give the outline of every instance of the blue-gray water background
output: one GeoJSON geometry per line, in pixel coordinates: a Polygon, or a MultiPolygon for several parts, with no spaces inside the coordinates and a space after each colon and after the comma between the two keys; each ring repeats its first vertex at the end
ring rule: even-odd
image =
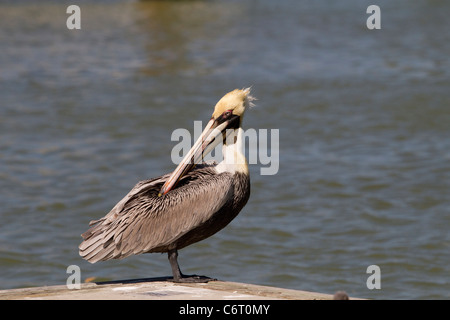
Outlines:
{"type": "Polygon", "coordinates": [[[79,257],[77,247],[89,221],[104,216],[138,181],[171,171],[172,130],[179,128],[193,129],[193,120],[207,121],[217,100],[227,91],[252,85],[258,106],[248,111],[243,125],[247,128],[280,130],[279,173],[270,177],[258,174],[263,164],[251,164],[252,194],[248,205],[229,226],[211,238],[180,251],[180,264],[185,273],[204,274],[226,280],[330,293],[341,289],[356,297],[397,299],[420,298],[450,299],[450,36],[449,1],[375,1],[381,8],[381,30],[366,29],[368,1],[259,1],[0,1],[0,289],[66,283],[66,267],[73,264],[81,267],[82,279],[113,280],[171,275],[166,255],[152,254],[91,265],[79,257]],[[81,30],[66,29],[67,5],[78,4],[81,9],[81,30]],[[381,268],[381,290],[368,290],[366,268],[373,263],[381,268]]]}

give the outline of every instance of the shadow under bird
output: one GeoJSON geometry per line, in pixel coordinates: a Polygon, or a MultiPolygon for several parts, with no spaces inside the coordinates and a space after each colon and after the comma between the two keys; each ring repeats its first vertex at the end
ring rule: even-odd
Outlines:
{"type": "Polygon", "coordinates": [[[248,201],[250,194],[250,180],[247,162],[242,152],[243,138],[242,121],[245,110],[252,105],[253,98],[248,88],[241,90],[237,89],[228,93],[216,104],[212,117],[195,144],[172,173],[140,182],[103,218],[90,222],[90,228],[82,236],[84,240],[79,246],[79,253],[83,258],[92,263],[114,259],[120,259],[143,253],[167,252],[173,275],[173,282],[204,282],[212,279],[195,275],[189,276],[182,274],[177,261],[178,250],[211,236],[229,224],[238,214],[248,201]],[[203,157],[214,149],[222,141],[223,160],[219,162],[204,163],[203,157]]]}

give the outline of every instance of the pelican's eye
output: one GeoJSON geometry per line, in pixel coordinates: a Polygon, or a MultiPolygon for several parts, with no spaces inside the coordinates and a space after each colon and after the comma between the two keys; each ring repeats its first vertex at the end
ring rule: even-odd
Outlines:
{"type": "Polygon", "coordinates": [[[228,118],[232,115],[232,111],[230,110],[228,110],[223,113],[223,117],[224,119],[228,118]]]}

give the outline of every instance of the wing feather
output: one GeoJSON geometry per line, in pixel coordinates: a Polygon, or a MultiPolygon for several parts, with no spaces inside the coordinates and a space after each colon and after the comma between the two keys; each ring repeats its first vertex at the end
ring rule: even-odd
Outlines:
{"type": "Polygon", "coordinates": [[[163,196],[157,197],[161,187],[169,175],[150,180],[140,182],[120,201],[114,207],[105,217],[94,222],[91,228],[81,236],[85,239],[78,248],[81,256],[92,263],[103,260],[124,258],[130,255],[150,252],[154,249],[161,248],[167,248],[175,243],[181,237],[188,232],[204,223],[214,215],[226,202],[231,200],[234,188],[231,173],[226,173],[217,174],[213,168],[201,167],[190,172],[180,181],[178,186],[163,196]]]}

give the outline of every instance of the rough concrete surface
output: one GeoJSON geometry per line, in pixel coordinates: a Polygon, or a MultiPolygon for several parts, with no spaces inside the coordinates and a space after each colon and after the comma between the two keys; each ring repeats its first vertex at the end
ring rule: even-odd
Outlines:
{"type": "Polygon", "coordinates": [[[27,299],[50,300],[274,300],[285,299],[289,300],[293,299],[298,300],[326,300],[333,299],[333,295],[311,292],[241,283],[218,281],[212,281],[207,283],[185,284],[180,284],[167,281],[154,281],[143,279],[98,283],[87,283],[81,284],[81,289],[68,289],[66,285],[50,286],[14,289],[6,290],[0,290],[0,300],[22,300],[27,299]]]}

